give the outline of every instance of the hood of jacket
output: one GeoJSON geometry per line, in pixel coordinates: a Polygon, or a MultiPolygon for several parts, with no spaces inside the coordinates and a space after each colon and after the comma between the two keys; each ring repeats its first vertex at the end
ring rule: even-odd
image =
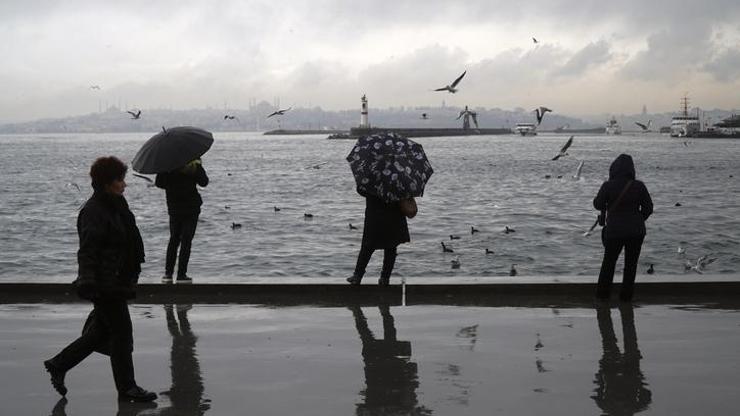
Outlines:
{"type": "Polygon", "coordinates": [[[621,154],[613,161],[610,167],[609,174],[609,180],[618,179],[635,179],[635,170],[633,160],[630,155],[625,154],[621,154]]]}

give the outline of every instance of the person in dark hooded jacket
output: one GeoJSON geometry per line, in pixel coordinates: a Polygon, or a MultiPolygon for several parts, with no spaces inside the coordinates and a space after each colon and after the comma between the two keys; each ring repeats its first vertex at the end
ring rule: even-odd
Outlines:
{"type": "Polygon", "coordinates": [[[378,285],[387,286],[394,266],[397,253],[397,246],[402,243],[410,242],[410,238],[406,218],[402,213],[398,202],[392,202],[388,203],[375,196],[362,193],[358,190],[360,194],[366,198],[366,206],[362,242],[354,273],[346,280],[353,285],[359,285],[365,273],[366,267],[376,249],[384,249],[383,264],[378,285]]]}
{"type": "Polygon", "coordinates": [[[630,301],[633,295],[637,265],[643,241],[646,234],[645,222],[653,211],[653,204],[649,193],[643,182],[635,179],[635,170],[632,158],[626,154],[621,154],[611,164],[609,174],[609,180],[604,182],[593,201],[594,207],[606,214],[605,226],[602,230],[602,240],[605,250],[597,286],[597,298],[608,299],[617,259],[624,247],[625,253],[623,279],[620,299],[630,301]]]}
{"type": "Polygon", "coordinates": [[[168,283],[172,281],[175,263],[178,257],[177,252],[179,247],[179,259],[177,275],[177,283],[189,283],[193,280],[187,276],[187,272],[192,243],[195,233],[199,216],[201,211],[202,199],[195,185],[203,187],[208,186],[209,180],[199,158],[195,159],[183,167],[171,172],[159,173],[156,178],[155,185],[165,190],[170,224],[170,238],[168,244],[166,256],[165,273],[161,281],[168,283]]]}
{"type": "Polygon", "coordinates": [[[96,159],[90,171],[94,193],[80,211],[77,222],[79,238],[78,262],[79,270],[74,285],[80,297],[93,302],[94,308],[88,317],[81,336],[51,359],[43,363],[50,375],[53,387],[63,396],[68,392],[64,382],[66,373],[95,351],[109,355],[119,399],[126,401],[147,402],[155,400],[157,395],[141,388],[135,383],[132,357],[133,345],[133,330],[127,300],[135,297],[135,291],[144,258],[144,249],[141,237],[134,218],[123,195],[126,184],[124,179],[127,166],[113,156],[96,159]]]}

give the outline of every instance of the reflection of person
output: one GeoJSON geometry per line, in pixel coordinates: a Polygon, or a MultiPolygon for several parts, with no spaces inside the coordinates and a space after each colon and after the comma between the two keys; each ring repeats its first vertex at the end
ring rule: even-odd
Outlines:
{"type": "Polygon", "coordinates": [[[379,307],[383,322],[384,339],[376,339],[369,327],[367,320],[359,306],[354,305],[349,308],[354,316],[356,328],[362,342],[362,353],[364,365],[366,388],[363,393],[365,402],[357,405],[357,415],[374,414],[392,414],[429,415],[432,411],[422,406],[417,406],[416,390],[418,386],[417,365],[409,360],[411,353],[411,344],[407,341],[397,341],[396,336],[396,331],[393,318],[388,305],[380,305],[379,307]]]}
{"type": "Polygon", "coordinates": [[[203,402],[204,387],[196,351],[196,344],[197,338],[192,331],[186,314],[192,305],[177,305],[174,309],[172,305],[164,305],[165,314],[169,333],[172,337],[171,358],[170,366],[171,370],[172,384],[170,390],[164,394],[168,395],[171,401],[172,407],[164,410],[162,414],[184,415],[202,415],[210,408],[209,404],[203,402]]]}
{"type": "Polygon", "coordinates": [[[95,350],[109,355],[116,387],[118,391],[120,400],[145,402],[155,400],[158,395],[140,388],[135,382],[132,356],[133,346],[132,326],[127,300],[135,297],[135,290],[144,257],[144,249],[141,237],[134,218],[123,195],[126,184],[124,179],[128,167],[115,157],[104,157],[96,160],[90,170],[94,192],[79,213],[77,224],[79,237],[78,266],[78,277],[75,283],[79,297],[93,302],[94,307],[87,320],[82,335],[53,358],[43,363],[50,374],[53,387],[64,396],[67,391],[64,380],[66,373],[82,361],[95,350]]]}
{"type": "Polygon", "coordinates": [[[642,245],[646,233],[645,221],[652,214],[653,206],[650,196],[643,182],[635,179],[635,168],[631,156],[622,153],[611,164],[609,172],[609,180],[603,183],[593,202],[595,208],[607,214],[605,225],[602,231],[602,240],[605,250],[597,286],[597,297],[604,299],[609,297],[610,288],[613,278],[616,262],[623,247],[625,254],[622,288],[620,295],[621,300],[629,301],[632,297],[637,265],[642,245]]]}
{"type": "Polygon", "coordinates": [[[651,401],[651,393],[640,369],[641,355],[638,346],[634,320],[634,312],[631,304],[623,304],[619,307],[621,316],[624,340],[624,352],[620,353],[612,322],[609,305],[601,305],[597,307],[597,318],[602,340],[603,355],[599,363],[599,370],[595,376],[595,393],[592,397],[600,409],[607,414],[631,415],[647,409],[651,401]]]}
{"type": "Polygon", "coordinates": [[[209,181],[200,159],[195,159],[182,168],[169,172],[157,174],[155,182],[156,186],[165,190],[170,224],[170,237],[167,249],[165,271],[163,282],[172,282],[178,247],[180,248],[177,278],[178,283],[189,283],[193,280],[186,275],[190,256],[192,240],[195,234],[198,219],[201,209],[202,199],[196,187],[198,185],[203,187],[207,186],[209,181]]]}
{"type": "Polygon", "coordinates": [[[362,243],[353,275],[346,280],[353,285],[359,285],[365,273],[366,268],[374,251],[378,249],[384,249],[383,265],[378,285],[388,285],[391,274],[393,270],[397,253],[397,245],[410,241],[407,221],[400,209],[398,202],[387,203],[375,196],[365,194],[366,204],[362,243]]]}

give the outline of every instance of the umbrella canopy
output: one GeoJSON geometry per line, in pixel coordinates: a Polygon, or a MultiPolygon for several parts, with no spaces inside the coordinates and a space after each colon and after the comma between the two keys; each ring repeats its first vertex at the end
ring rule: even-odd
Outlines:
{"type": "Polygon", "coordinates": [[[388,202],[406,198],[422,196],[425,186],[433,171],[421,145],[413,141],[394,133],[384,133],[360,137],[347,158],[356,181],[358,192],[366,194],[374,195],[388,202]]]}
{"type": "Polygon", "coordinates": [[[211,132],[195,127],[177,127],[166,129],[150,138],[138,151],[132,162],[133,169],[137,172],[145,174],[152,174],[172,171],[185,165],[189,162],[200,157],[209,150],[214,140],[211,132]]]}

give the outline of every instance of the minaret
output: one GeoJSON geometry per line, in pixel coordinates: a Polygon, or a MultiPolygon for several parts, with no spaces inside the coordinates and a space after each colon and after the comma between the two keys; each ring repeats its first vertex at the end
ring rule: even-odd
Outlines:
{"type": "Polygon", "coordinates": [[[366,129],[370,127],[368,120],[368,104],[367,100],[366,95],[362,94],[364,95],[361,98],[362,105],[361,106],[361,119],[360,123],[359,128],[364,128],[366,129]]]}

